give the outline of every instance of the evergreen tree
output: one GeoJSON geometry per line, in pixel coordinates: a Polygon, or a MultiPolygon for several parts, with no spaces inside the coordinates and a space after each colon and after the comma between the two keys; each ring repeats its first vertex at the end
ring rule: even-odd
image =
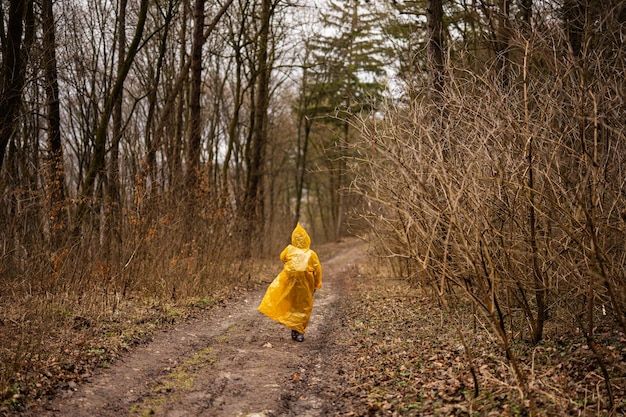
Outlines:
{"type": "Polygon", "coordinates": [[[332,0],[321,16],[321,22],[325,30],[312,43],[312,64],[309,73],[309,92],[311,99],[307,101],[316,105],[307,109],[309,118],[322,118],[333,130],[330,140],[319,146],[331,155],[327,162],[329,197],[330,201],[320,204],[330,209],[328,214],[335,224],[334,237],[340,237],[344,228],[344,217],[347,207],[345,195],[342,191],[348,183],[345,166],[346,145],[350,140],[349,118],[353,115],[368,111],[374,110],[381,99],[385,86],[382,81],[386,73],[382,58],[381,33],[377,23],[380,17],[368,4],[362,4],[357,0],[341,2],[332,0]]]}
{"type": "Polygon", "coordinates": [[[321,22],[325,31],[313,43],[312,94],[319,96],[323,105],[317,108],[318,112],[327,113],[339,110],[354,113],[374,108],[381,97],[384,87],[382,80],[385,74],[381,43],[380,28],[376,26],[381,16],[365,4],[360,4],[359,0],[351,0],[343,2],[331,0],[328,9],[322,13],[321,22]]]}

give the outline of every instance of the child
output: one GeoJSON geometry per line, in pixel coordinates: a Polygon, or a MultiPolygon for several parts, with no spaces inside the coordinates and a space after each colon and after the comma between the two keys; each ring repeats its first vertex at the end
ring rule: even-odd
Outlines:
{"type": "Polygon", "coordinates": [[[304,337],[313,306],[313,293],[322,286],[322,271],[320,262],[316,253],[310,249],[310,237],[299,222],[292,233],[292,243],[283,250],[280,257],[284,264],[283,270],[273,281],[268,288],[258,310],[270,318],[290,328],[292,339],[300,342],[304,342],[304,337]]]}

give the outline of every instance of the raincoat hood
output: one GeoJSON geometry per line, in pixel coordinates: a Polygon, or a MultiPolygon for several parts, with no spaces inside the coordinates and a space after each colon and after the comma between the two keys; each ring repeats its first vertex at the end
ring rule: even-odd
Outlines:
{"type": "Polygon", "coordinates": [[[292,245],[296,247],[305,250],[309,250],[311,241],[309,236],[305,229],[298,223],[296,227],[292,233],[292,245]]]}

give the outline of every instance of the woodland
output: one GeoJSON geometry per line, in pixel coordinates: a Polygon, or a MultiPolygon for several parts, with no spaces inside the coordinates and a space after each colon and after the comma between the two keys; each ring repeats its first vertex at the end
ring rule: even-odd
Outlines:
{"type": "MultiPolygon", "coordinates": [[[[622,0],[330,0],[323,2],[291,0],[0,0],[0,403],[9,409],[51,390],[42,380],[51,370],[68,371],[59,356],[68,351],[74,332],[108,322],[167,320],[179,306],[207,304],[233,288],[246,287],[264,259],[279,254],[296,222],[302,222],[318,245],[355,235],[370,243],[373,262],[438,303],[451,316],[479,320],[501,350],[529,414],[537,414],[525,353],[548,340],[581,337],[601,382],[597,389],[598,415],[614,415],[626,410],[626,400],[616,392],[626,381],[626,2],[622,0]]],[[[141,337],[141,330],[115,327],[126,345],[141,337]]],[[[473,352],[461,328],[457,334],[470,365],[473,352]]],[[[82,355],[99,354],[83,339],[82,355]]]]}

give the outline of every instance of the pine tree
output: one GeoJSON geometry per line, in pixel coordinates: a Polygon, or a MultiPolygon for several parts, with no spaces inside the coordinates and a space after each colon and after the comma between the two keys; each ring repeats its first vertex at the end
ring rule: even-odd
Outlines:
{"type": "Polygon", "coordinates": [[[331,0],[321,17],[321,23],[324,28],[323,33],[312,42],[312,65],[309,73],[310,103],[315,103],[315,107],[309,108],[308,118],[321,118],[336,131],[322,147],[332,156],[327,160],[329,175],[327,179],[330,199],[326,204],[335,225],[334,236],[339,239],[343,231],[345,214],[347,208],[346,196],[342,191],[348,183],[345,161],[347,154],[346,144],[350,142],[350,117],[357,114],[374,110],[380,101],[385,87],[381,80],[386,75],[382,57],[380,30],[377,25],[380,16],[367,4],[362,4],[357,0],[341,2],[331,0]]]}
{"type": "Polygon", "coordinates": [[[329,1],[328,11],[322,13],[321,20],[325,32],[313,44],[313,52],[314,66],[312,70],[314,82],[313,93],[321,97],[324,105],[317,110],[320,112],[330,112],[340,110],[344,112],[356,113],[374,108],[381,97],[384,86],[381,80],[385,75],[385,67],[383,63],[380,31],[376,24],[380,16],[357,0],[342,1],[329,1]]]}

